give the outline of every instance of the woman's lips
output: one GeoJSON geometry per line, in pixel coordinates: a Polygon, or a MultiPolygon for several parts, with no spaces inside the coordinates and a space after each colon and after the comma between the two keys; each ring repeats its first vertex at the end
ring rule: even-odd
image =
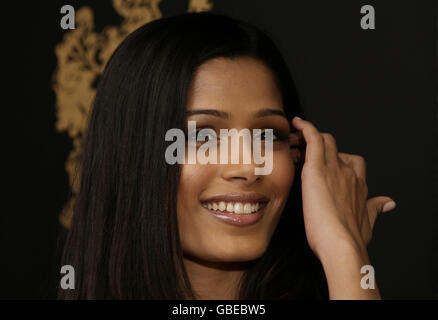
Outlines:
{"type": "Polygon", "coordinates": [[[261,194],[254,193],[248,194],[231,193],[227,194],[222,194],[202,199],[201,204],[208,212],[217,218],[232,225],[245,226],[254,224],[262,218],[266,204],[270,201],[267,197],[261,194]]]}

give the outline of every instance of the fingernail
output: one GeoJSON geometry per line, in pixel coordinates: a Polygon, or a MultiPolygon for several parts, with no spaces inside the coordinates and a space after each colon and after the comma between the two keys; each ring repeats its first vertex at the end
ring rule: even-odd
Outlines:
{"type": "Polygon", "coordinates": [[[385,203],[382,210],[383,213],[393,210],[396,206],[396,203],[394,201],[390,201],[386,203],[385,203]]]}
{"type": "Polygon", "coordinates": [[[294,117],[300,120],[301,120],[303,119],[297,116],[294,117]]]}

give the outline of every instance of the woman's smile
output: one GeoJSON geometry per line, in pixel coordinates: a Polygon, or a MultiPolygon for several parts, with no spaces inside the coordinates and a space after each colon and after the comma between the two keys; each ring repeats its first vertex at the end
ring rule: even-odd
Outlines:
{"type": "Polygon", "coordinates": [[[229,224],[243,227],[257,223],[262,217],[265,211],[264,209],[269,202],[269,198],[261,194],[255,193],[229,193],[227,194],[220,194],[201,200],[202,207],[215,217],[229,224]]]}

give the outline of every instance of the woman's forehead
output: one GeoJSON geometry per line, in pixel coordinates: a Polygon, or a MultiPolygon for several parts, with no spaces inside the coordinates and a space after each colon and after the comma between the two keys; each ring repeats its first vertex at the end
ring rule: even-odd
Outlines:
{"type": "Polygon", "coordinates": [[[208,61],[199,67],[195,74],[189,91],[187,108],[188,110],[212,108],[222,110],[232,114],[241,111],[254,112],[261,108],[282,109],[282,98],[271,70],[258,60],[247,57],[240,57],[231,59],[225,58],[218,58],[208,61]]]}

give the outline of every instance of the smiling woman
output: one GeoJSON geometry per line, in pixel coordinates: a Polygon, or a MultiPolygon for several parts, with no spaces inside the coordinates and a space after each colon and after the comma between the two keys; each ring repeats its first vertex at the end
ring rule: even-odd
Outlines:
{"type": "Polygon", "coordinates": [[[307,298],[372,297],[373,293],[359,293],[360,265],[368,263],[365,245],[371,235],[372,224],[386,197],[371,202],[366,212],[366,192],[364,164],[360,157],[338,153],[332,136],[319,133],[311,123],[293,117],[301,114],[299,101],[292,78],[284,61],[274,44],[266,35],[254,27],[227,17],[204,13],[193,13],[153,21],[136,30],[123,41],[110,59],[100,80],[82,152],[80,189],[71,228],[67,238],[62,263],[74,266],[76,273],[76,290],[58,292],[61,299],[276,299],[307,298]],[[198,128],[216,134],[224,129],[249,130],[258,129],[272,135],[272,170],[265,176],[254,170],[260,163],[239,160],[218,163],[171,164],[165,161],[167,133],[170,129],[187,130],[187,121],[195,121],[198,128]],[[300,150],[307,142],[305,162],[300,150]]]}

